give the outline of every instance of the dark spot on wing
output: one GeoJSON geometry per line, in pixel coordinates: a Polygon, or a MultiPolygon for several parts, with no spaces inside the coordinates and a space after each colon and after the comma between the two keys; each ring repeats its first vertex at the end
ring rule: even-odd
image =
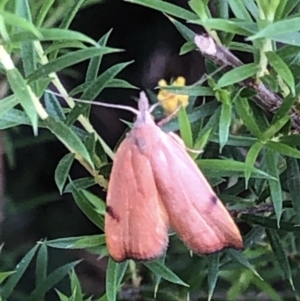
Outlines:
{"type": "Polygon", "coordinates": [[[214,204],[216,204],[218,199],[215,195],[211,195],[213,196],[210,196],[210,201],[214,204]]]}
{"type": "Polygon", "coordinates": [[[114,219],[118,222],[120,221],[120,219],[119,215],[115,213],[115,212],[111,206],[107,206],[106,209],[106,211],[110,217],[114,219]]]}
{"type": "Polygon", "coordinates": [[[134,142],[137,147],[141,153],[145,152],[145,151],[147,148],[147,144],[145,139],[140,137],[138,138],[134,138],[134,142]]]}

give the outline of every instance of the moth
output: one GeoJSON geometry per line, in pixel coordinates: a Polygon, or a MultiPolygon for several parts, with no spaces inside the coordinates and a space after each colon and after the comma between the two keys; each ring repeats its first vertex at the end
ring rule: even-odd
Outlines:
{"type": "Polygon", "coordinates": [[[138,116],[132,128],[120,145],[116,153],[109,182],[107,198],[107,208],[105,218],[105,229],[108,251],[114,260],[119,262],[127,259],[142,260],[151,260],[162,256],[168,247],[168,230],[173,229],[189,249],[199,254],[208,254],[216,252],[228,247],[239,249],[243,248],[243,240],[237,227],[230,215],[196,164],[189,155],[186,150],[183,142],[164,132],[155,123],[152,117],[148,100],[144,92],[141,92],[137,111],[131,108],[138,116]]]}

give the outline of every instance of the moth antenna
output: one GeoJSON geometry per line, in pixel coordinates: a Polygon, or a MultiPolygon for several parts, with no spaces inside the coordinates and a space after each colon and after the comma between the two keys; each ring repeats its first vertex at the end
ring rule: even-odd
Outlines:
{"type": "MultiPolygon", "coordinates": [[[[129,111],[137,115],[139,114],[139,111],[129,106],[112,104],[108,104],[103,102],[98,102],[87,100],[79,99],[71,97],[70,98],[75,102],[79,103],[88,104],[105,107],[113,108],[117,109],[121,109],[129,111]]],[[[60,97],[64,98],[63,97],[61,94],[47,89],[46,92],[54,95],[60,97]]]]}
{"type": "Polygon", "coordinates": [[[149,113],[152,113],[156,107],[160,105],[159,103],[154,103],[156,104],[151,105],[149,109],[149,113]]]}

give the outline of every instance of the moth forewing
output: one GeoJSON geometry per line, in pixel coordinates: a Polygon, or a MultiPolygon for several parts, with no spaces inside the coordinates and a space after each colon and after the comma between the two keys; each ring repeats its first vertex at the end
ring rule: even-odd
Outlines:
{"type": "Polygon", "coordinates": [[[203,254],[207,254],[215,252],[227,247],[231,247],[239,249],[243,247],[243,242],[241,236],[237,227],[230,215],[215,193],[202,173],[181,144],[173,138],[161,131],[160,136],[156,144],[156,152],[148,155],[150,160],[157,188],[159,192],[169,217],[171,225],[187,246],[197,253],[203,254]]]}
{"type": "Polygon", "coordinates": [[[147,260],[154,259],[163,255],[167,247],[169,222],[165,209],[162,204],[156,188],[152,171],[149,161],[140,153],[139,149],[135,144],[131,134],[121,143],[121,144],[116,154],[113,167],[110,178],[107,199],[107,211],[105,219],[105,231],[108,250],[111,256],[117,261],[122,261],[126,259],[147,260]]]}

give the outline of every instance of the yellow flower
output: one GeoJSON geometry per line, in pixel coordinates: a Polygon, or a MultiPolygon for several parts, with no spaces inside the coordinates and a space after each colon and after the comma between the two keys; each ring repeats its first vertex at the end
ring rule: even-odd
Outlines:
{"type": "MultiPolygon", "coordinates": [[[[175,94],[164,89],[162,88],[167,86],[167,82],[163,79],[158,82],[160,89],[160,90],[157,97],[162,106],[163,107],[166,114],[167,115],[171,114],[181,105],[185,108],[188,104],[188,95],[185,95],[175,94]]],[[[171,82],[171,86],[176,87],[181,87],[185,85],[185,78],[183,77],[178,77],[172,84],[171,82]]]]}

